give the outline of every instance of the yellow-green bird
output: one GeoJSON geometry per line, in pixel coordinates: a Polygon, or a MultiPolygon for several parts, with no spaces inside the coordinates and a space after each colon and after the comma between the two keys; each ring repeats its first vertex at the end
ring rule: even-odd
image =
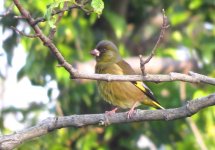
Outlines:
{"type": "MultiPolygon", "coordinates": [[[[151,90],[142,82],[135,82],[137,81],[132,82],[128,81],[129,82],[110,81],[112,82],[97,80],[98,85],[98,89],[100,94],[104,100],[110,103],[115,106],[117,106],[116,108],[108,112],[108,114],[110,114],[115,113],[115,112],[118,108],[119,107],[124,109],[129,108],[131,109],[127,112],[127,117],[130,118],[134,112],[135,107],[140,106],[138,105],[144,104],[159,109],[164,109],[159,103],[156,99],[151,90]]],[[[95,49],[91,51],[91,54],[96,57],[96,62],[95,73],[102,74],[126,75],[132,75],[136,74],[134,70],[132,68],[127,62],[123,60],[119,53],[118,48],[112,42],[105,40],[103,40],[98,43],[95,49]]]]}

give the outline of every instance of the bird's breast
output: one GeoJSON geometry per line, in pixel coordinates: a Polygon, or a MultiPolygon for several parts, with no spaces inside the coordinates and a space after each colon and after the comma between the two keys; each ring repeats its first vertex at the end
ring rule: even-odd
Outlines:
{"type": "MultiPolygon", "coordinates": [[[[104,100],[116,106],[118,106],[122,108],[131,108],[136,101],[141,101],[145,96],[137,87],[130,82],[125,82],[113,81],[107,82],[109,81],[103,81],[99,80],[97,81],[98,85],[98,89],[100,94],[104,100]]],[[[103,74],[110,74],[123,75],[123,69],[116,64],[112,63],[114,64],[108,65],[96,65],[96,73],[103,74]]]]}
{"type": "Polygon", "coordinates": [[[118,106],[122,108],[131,108],[136,101],[140,101],[144,98],[145,98],[142,92],[133,85],[132,83],[128,82],[121,82],[113,81],[109,82],[105,81],[98,81],[98,86],[99,92],[103,99],[108,102],[116,106],[118,106]]]}

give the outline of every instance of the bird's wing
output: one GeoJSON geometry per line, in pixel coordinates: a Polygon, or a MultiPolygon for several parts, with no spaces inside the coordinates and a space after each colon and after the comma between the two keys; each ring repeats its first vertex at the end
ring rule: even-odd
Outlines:
{"type": "Polygon", "coordinates": [[[134,85],[140,89],[142,90],[140,91],[142,91],[151,99],[157,102],[158,103],[159,103],[155,97],[153,93],[148,87],[149,86],[147,86],[142,82],[135,81],[131,83],[135,84],[134,85]]]}
{"type": "Polygon", "coordinates": [[[117,61],[117,65],[122,69],[124,74],[127,75],[135,75],[136,74],[134,70],[132,68],[126,61],[122,60],[118,62],[117,61]]]}
{"type": "MultiPolygon", "coordinates": [[[[143,82],[137,81],[132,81],[134,82],[130,82],[133,84],[143,92],[145,93],[145,95],[149,97],[149,98],[157,103],[159,108],[162,108],[162,106],[160,106],[159,102],[158,102],[153,93],[143,82]]],[[[131,75],[137,74],[135,72],[127,62],[123,60],[120,61],[116,64],[119,65],[120,68],[122,68],[124,74],[131,75]]]]}

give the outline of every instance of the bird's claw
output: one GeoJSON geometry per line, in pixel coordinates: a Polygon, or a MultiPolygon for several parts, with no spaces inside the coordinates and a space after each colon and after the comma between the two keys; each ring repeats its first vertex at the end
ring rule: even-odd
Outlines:
{"type": "Polygon", "coordinates": [[[116,113],[116,112],[118,108],[114,108],[114,109],[109,111],[105,111],[105,114],[109,116],[110,116],[116,113]]]}
{"type": "Polygon", "coordinates": [[[136,112],[136,110],[132,109],[130,109],[127,113],[127,119],[131,119],[132,117],[136,112]]]}

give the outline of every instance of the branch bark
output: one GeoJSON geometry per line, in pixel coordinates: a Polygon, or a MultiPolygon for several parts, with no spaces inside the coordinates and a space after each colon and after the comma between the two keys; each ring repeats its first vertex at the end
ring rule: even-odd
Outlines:
{"type": "Polygon", "coordinates": [[[151,52],[151,53],[146,60],[143,60],[142,55],[139,55],[140,59],[140,67],[143,75],[146,75],[145,69],[145,65],[150,61],[155,54],[155,52],[158,47],[158,46],[163,38],[166,30],[169,26],[167,23],[167,18],[165,14],[165,10],[163,8],[162,12],[163,16],[163,21],[160,33],[157,41],[154,47],[151,52]]]}
{"type": "MultiPolygon", "coordinates": [[[[180,61],[169,58],[165,58],[153,57],[153,58],[145,67],[145,71],[149,74],[166,74],[170,72],[182,72],[184,73],[193,70],[197,70],[197,61],[193,59],[189,60],[180,61]]],[[[80,72],[87,74],[94,74],[95,70],[95,64],[96,64],[95,60],[90,60],[92,61],[82,62],[75,62],[73,66],[80,72]]],[[[142,73],[139,64],[139,57],[128,57],[130,58],[125,58],[124,60],[131,65],[134,70],[138,75],[142,75],[142,73]]],[[[79,84],[80,83],[84,83],[89,82],[92,80],[78,79],[79,84]]]]}
{"type": "Polygon", "coordinates": [[[46,134],[57,129],[68,127],[81,127],[89,125],[106,125],[122,123],[137,122],[141,121],[160,120],[166,120],[166,121],[178,119],[191,116],[199,111],[204,108],[210,106],[215,105],[215,93],[201,98],[193,100],[187,102],[187,104],[181,107],[177,108],[162,110],[137,110],[135,114],[129,120],[127,117],[127,112],[117,113],[110,116],[105,114],[93,114],[75,115],[60,117],[56,117],[48,118],[44,120],[38,124],[34,126],[15,133],[10,135],[5,135],[0,137],[0,150],[9,150],[14,148],[18,146],[22,143],[26,141],[46,134]]]}
{"type": "MultiPolygon", "coordinates": [[[[146,81],[158,83],[162,82],[179,81],[194,83],[204,83],[208,84],[215,85],[214,80],[215,82],[215,79],[207,77],[208,76],[201,75],[201,77],[197,76],[188,75],[174,72],[172,72],[167,75],[152,75],[148,74],[144,76],[140,75],[120,75],[102,74],[88,74],[76,72],[75,76],[72,76],[73,79],[87,79],[96,80],[113,81],[146,81]],[[209,78],[212,82],[208,82],[209,78]]],[[[192,72],[188,72],[192,74],[194,73],[192,72]]],[[[197,74],[196,72],[195,74],[197,74]]]]}
{"type": "MultiPolygon", "coordinates": [[[[132,118],[128,119],[126,112],[122,113],[118,113],[110,116],[103,114],[92,114],[78,115],[74,115],[63,117],[59,117],[49,118],[43,121],[37,125],[33,127],[28,128],[10,135],[5,135],[0,137],[0,149],[5,149],[9,150],[14,148],[26,141],[46,134],[52,131],[60,128],[69,127],[79,127],[96,124],[105,125],[120,123],[124,123],[141,121],[158,120],[172,120],[187,117],[192,115],[196,113],[202,109],[210,106],[215,105],[215,93],[211,94],[211,95],[190,101],[184,106],[178,108],[163,110],[138,110],[132,118]]],[[[196,73],[190,72],[189,75],[185,74],[177,73],[171,73],[167,75],[148,75],[144,76],[140,75],[120,75],[98,74],[89,74],[81,73],[65,60],[61,53],[49,38],[45,36],[37,24],[38,22],[32,18],[30,14],[27,10],[23,8],[19,1],[20,0],[13,0],[16,6],[20,12],[22,16],[26,19],[29,24],[35,32],[39,39],[43,42],[45,46],[49,48],[52,53],[54,54],[60,65],[66,69],[69,73],[73,79],[90,79],[94,80],[115,81],[145,81],[158,82],[177,81],[181,81],[195,83],[203,83],[215,85],[215,79],[202,75],[196,73]]]]}
{"type": "MultiPolygon", "coordinates": [[[[70,74],[72,79],[90,79],[95,80],[116,81],[146,81],[157,82],[178,81],[182,81],[194,83],[198,83],[200,82],[215,85],[215,83],[214,82],[210,83],[206,82],[206,79],[208,82],[208,77],[206,76],[201,76],[203,77],[189,75],[177,73],[171,73],[168,75],[148,75],[144,76],[138,75],[119,75],[99,74],[89,74],[81,73],[70,64],[66,61],[58,49],[47,36],[45,36],[39,27],[39,26],[34,24],[35,21],[27,10],[23,8],[19,1],[20,0],[13,0],[16,6],[20,12],[22,16],[26,19],[29,24],[34,30],[39,39],[43,42],[45,46],[49,48],[52,53],[54,54],[60,65],[61,66],[65,68],[70,74]]],[[[211,81],[215,80],[212,77],[211,81]]]]}

